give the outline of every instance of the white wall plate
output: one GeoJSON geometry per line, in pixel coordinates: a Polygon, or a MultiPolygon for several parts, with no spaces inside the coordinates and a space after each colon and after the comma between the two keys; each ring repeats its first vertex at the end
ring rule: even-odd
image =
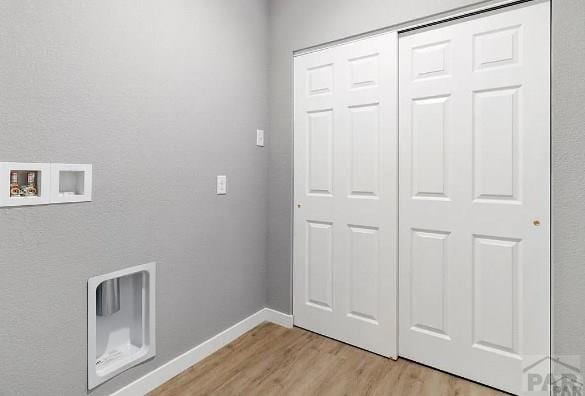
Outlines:
{"type": "Polygon", "coordinates": [[[265,145],[265,131],[263,130],[258,129],[256,132],[256,145],[260,147],[264,147],[265,145]]]}
{"type": "Polygon", "coordinates": [[[44,163],[26,163],[4,162],[0,164],[0,206],[16,206],[41,205],[50,203],[51,187],[51,168],[50,164],[44,163]],[[10,191],[11,171],[19,171],[19,181],[21,182],[27,171],[36,172],[36,180],[38,191],[38,196],[11,196],[10,191]]]}
{"type": "Polygon", "coordinates": [[[51,176],[52,182],[50,203],[60,203],[83,202],[92,200],[92,164],[67,164],[55,163],[51,165],[51,176]]]}

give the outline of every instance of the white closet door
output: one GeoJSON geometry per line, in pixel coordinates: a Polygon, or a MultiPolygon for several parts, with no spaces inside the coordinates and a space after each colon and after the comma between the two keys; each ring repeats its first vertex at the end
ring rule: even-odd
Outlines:
{"type": "Polygon", "coordinates": [[[400,105],[399,113],[400,159],[400,355],[514,393],[521,392],[522,361],[530,354],[548,354],[550,342],[549,314],[550,310],[550,203],[549,56],[549,2],[541,2],[401,36],[399,41],[400,105]]]}
{"type": "Polygon", "coordinates": [[[294,179],[295,193],[294,234],[294,321],[296,325],[386,356],[396,357],[396,331],[397,181],[397,34],[389,33],[334,47],[294,58],[295,83],[294,179]]]}

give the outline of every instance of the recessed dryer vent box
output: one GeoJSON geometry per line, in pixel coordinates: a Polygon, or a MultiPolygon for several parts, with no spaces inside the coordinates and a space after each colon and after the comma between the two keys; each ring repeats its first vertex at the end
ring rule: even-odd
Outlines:
{"type": "Polygon", "coordinates": [[[0,164],[0,206],[20,206],[50,204],[51,191],[51,165],[39,163],[22,163],[6,162],[0,164]]]}
{"type": "Polygon", "coordinates": [[[155,325],[155,295],[156,263],[150,263],[91,278],[88,282],[88,389],[92,389],[122,372],[154,356],[156,352],[155,325]]]}

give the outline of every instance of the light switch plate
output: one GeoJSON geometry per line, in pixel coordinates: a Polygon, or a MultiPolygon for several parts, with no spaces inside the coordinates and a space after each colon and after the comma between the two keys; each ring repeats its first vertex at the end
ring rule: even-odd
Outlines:
{"type": "Polygon", "coordinates": [[[218,175],[217,178],[217,195],[223,195],[227,194],[227,176],[225,175],[218,175]]]}
{"type": "Polygon", "coordinates": [[[255,131],[257,132],[257,137],[256,135],[257,140],[256,141],[256,145],[260,147],[264,147],[264,130],[257,129],[259,130],[255,131]]]}

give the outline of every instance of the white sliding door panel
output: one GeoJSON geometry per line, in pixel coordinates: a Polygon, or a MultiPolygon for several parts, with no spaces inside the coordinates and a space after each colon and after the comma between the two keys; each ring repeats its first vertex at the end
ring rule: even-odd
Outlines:
{"type": "Polygon", "coordinates": [[[550,92],[549,2],[537,2],[403,34],[399,40],[399,164],[400,170],[399,195],[400,217],[399,233],[400,261],[400,355],[513,393],[521,393],[522,361],[529,355],[550,354],[550,92]]]}
{"type": "Polygon", "coordinates": [[[388,33],[295,57],[295,127],[294,142],[295,182],[294,249],[294,320],[296,325],[389,357],[397,357],[397,290],[396,286],[397,224],[397,33],[388,33]]]}

